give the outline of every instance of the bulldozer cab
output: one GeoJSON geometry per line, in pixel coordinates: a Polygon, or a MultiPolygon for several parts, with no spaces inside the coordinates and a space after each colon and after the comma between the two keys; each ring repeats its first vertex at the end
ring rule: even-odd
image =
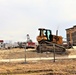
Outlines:
{"type": "Polygon", "coordinates": [[[47,29],[45,29],[39,28],[40,34],[39,32],[39,37],[41,37],[41,40],[53,41],[53,38],[51,30],[47,29]],[[42,40],[42,38],[43,38],[43,39],[42,40]]]}

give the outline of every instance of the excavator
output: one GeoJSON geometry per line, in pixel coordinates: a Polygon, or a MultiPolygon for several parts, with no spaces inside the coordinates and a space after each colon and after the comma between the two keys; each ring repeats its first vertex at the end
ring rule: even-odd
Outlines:
{"type": "Polygon", "coordinates": [[[63,44],[62,36],[58,36],[58,30],[56,31],[56,35],[52,35],[52,31],[49,29],[41,28],[37,29],[39,30],[39,36],[37,36],[38,45],[36,49],[38,53],[41,53],[49,51],[50,52],[54,52],[54,44],[55,46],[55,52],[60,53],[62,53],[66,51],[65,47],[61,44],[63,44]]]}

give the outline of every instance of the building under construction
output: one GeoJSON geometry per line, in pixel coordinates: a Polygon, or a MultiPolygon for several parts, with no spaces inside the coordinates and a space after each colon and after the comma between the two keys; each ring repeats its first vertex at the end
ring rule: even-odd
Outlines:
{"type": "Polygon", "coordinates": [[[66,30],[67,41],[71,43],[75,46],[76,46],[76,25],[72,27],[67,29],[66,30]]]}

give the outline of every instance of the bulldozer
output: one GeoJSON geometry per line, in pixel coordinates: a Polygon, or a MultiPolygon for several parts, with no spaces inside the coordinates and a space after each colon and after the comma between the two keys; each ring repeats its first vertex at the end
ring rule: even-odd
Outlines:
{"type": "Polygon", "coordinates": [[[58,53],[62,53],[66,51],[65,47],[61,44],[63,44],[62,36],[58,36],[58,30],[56,31],[56,35],[52,35],[52,31],[49,29],[41,28],[37,29],[39,30],[39,36],[37,36],[38,45],[36,49],[37,51],[37,53],[41,53],[49,51],[50,52],[54,52],[54,46],[52,45],[55,45],[55,52],[58,53]]]}

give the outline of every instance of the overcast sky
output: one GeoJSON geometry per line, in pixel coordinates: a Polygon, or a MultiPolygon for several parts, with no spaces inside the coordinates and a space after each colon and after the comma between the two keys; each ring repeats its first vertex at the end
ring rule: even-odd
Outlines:
{"type": "Polygon", "coordinates": [[[0,39],[6,40],[19,41],[26,41],[26,35],[29,34],[31,39],[34,41],[36,41],[36,37],[38,34],[38,28],[47,28],[51,30],[54,35],[57,29],[59,30],[59,35],[63,36],[64,38],[66,37],[66,33],[65,29],[66,29],[75,25],[76,25],[76,0],[0,0],[0,39]]]}

